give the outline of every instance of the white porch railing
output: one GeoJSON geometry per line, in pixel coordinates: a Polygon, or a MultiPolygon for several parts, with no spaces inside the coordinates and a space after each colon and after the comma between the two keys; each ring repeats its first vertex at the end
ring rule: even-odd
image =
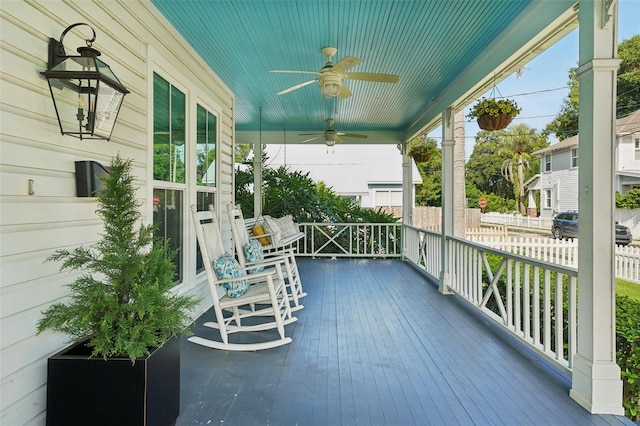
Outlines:
{"type": "Polygon", "coordinates": [[[298,226],[305,236],[294,244],[298,255],[302,256],[325,257],[372,257],[379,258],[402,257],[401,235],[402,223],[303,223],[298,226]]]}
{"type": "MultiPolygon", "coordinates": [[[[577,269],[570,268],[517,255],[454,237],[448,237],[446,247],[449,265],[448,272],[448,282],[451,289],[491,319],[522,341],[528,346],[567,372],[571,371],[573,355],[576,349],[576,332],[577,306],[576,299],[577,269]]],[[[437,279],[440,272],[440,258],[441,234],[405,225],[406,258],[437,279]]]]}

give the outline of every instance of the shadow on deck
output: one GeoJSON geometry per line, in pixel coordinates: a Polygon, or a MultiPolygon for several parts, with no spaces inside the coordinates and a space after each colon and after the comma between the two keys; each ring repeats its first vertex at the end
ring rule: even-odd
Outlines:
{"type": "MultiPolygon", "coordinates": [[[[569,397],[570,381],[503,333],[496,327],[469,310],[456,296],[442,296],[434,283],[407,263],[399,260],[334,260],[301,258],[298,262],[304,288],[308,295],[303,301],[305,309],[297,312],[298,322],[287,326],[287,335],[294,339],[290,345],[259,352],[229,352],[210,349],[182,340],[182,366],[181,413],[176,425],[394,425],[599,425],[634,424],[625,418],[611,415],[591,415],[569,397]]],[[[213,313],[209,311],[197,320],[195,329],[198,335],[218,338],[217,331],[200,325],[212,319],[213,313]]],[[[252,336],[233,335],[231,339],[256,339],[262,332],[252,336]]]]}

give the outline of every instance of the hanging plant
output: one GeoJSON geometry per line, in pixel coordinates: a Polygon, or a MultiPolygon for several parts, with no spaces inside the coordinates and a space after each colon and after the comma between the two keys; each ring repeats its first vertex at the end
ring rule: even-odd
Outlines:
{"type": "Polygon", "coordinates": [[[501,99],[491,98],[482,98],[472,107],[467,117],[470,118],[476,118],[480,128],[488,131],[501,130],[507,127],[511,122],[513,118],[519,114],[521,110],[515,101],[505,98],[501,99]]]}
{"type": "Polygon", "coordinates": [[[425,137],[416,138],[409,142],[407,153],[407,155],[413,158],[417,162],[428,162],[432,155],[434,147],[430,145],[425,137]]]}

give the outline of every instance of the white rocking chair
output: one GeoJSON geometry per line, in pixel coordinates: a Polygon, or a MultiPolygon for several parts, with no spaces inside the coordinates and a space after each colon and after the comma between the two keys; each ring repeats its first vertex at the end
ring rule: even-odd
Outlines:
{"type": "Polygon", "coordinates": [[[304,307],[299,300],[308,295],[303,291],[295,256],[295,250],[292,248],[283,248],[273,251],[264,254],[264,261],[258,262],[248,262],[244,251],[244,247],[251,239],[247,231],[241,208],[232,204],[227,204],[227,210],[236,249],[236,254],[239,262],[245,269],[250,270],[253,268],[263,266],[268,270],[274,269],[274,264],[284,262],[287,289],[292,302],[292,311],[297,311],[304,307]]]}
{"type": "Polygon", "coordinates": [[[213,306],[216,317],[216,322],[205,322],[205,326],[219,330],[222,342],[197,336],[187,338],[191,342],[216,349],[235,351],[254,351],[276,347],[289,343],[293,340],[285,335],[284,326],[297,320],[292,314],[281,267],[277,265],[268,272],[254,274],[233,278],[218,279],[211,262],[222,257],[225,253],[215,212],[212,206],[206,211],[198,212],[196,206],[192,205],[191,210],[197,238],[213,301],[213,306]],[[258,343],[229,343],[229,335],[233,333],[262,331],[276,328],[280,338],[258,343]],[[248,278],[250,285],[246,293],[238,297],[229,297],[223,290],[223,284],[231,284],[248,278]],[[242,325],[243,320],[252,317],[266,317],[273,320],[250,325],[242,325]],[[250,305],[252,309],[240,309],[240,307],[250,305]]]}

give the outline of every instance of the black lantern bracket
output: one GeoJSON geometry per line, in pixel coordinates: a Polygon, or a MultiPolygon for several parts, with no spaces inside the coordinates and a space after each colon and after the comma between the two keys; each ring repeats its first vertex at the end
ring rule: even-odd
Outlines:
{"type": "MultiPolygon", "coordinates": [[[[52,69],[66,59],[67,55],[63,44],[65,35],[73,28],[83,25],[88,26],[92,32],[92,38],[86,40],[87,47],[91,48],[92,45],[96,38],[95,30],[88,24],[84,23],[76,23],[66,28],[61,35],[59,41],[53,38],[50,38],[49,43],[48,69],[52,69]]],[[[94,49],[97,53],[97,56],[101,55],[101,52],[94,49]]],[[[84,49],[84,47],[80,47],[77,49],[84,49]]]]}
{"type": "Polygon", "coordinates": [[[48,69],[41,73],[48,81],[61,133],[83,139],[110,139],[125,95],[129,92],[115,75],[109,66],[98,58],[102,53],[91,46],[96,39],[96,32],[88,23],[75,23],[66,28],[62,33],[59,41],[51,38],[48,47],[48,69]],[[69,31],[78,26],[86,26],[90,28],[92,37],[85,40],[86,46],[77,47],[78,55],[67,55],[64,45],[64,38],[69,31]]]}

